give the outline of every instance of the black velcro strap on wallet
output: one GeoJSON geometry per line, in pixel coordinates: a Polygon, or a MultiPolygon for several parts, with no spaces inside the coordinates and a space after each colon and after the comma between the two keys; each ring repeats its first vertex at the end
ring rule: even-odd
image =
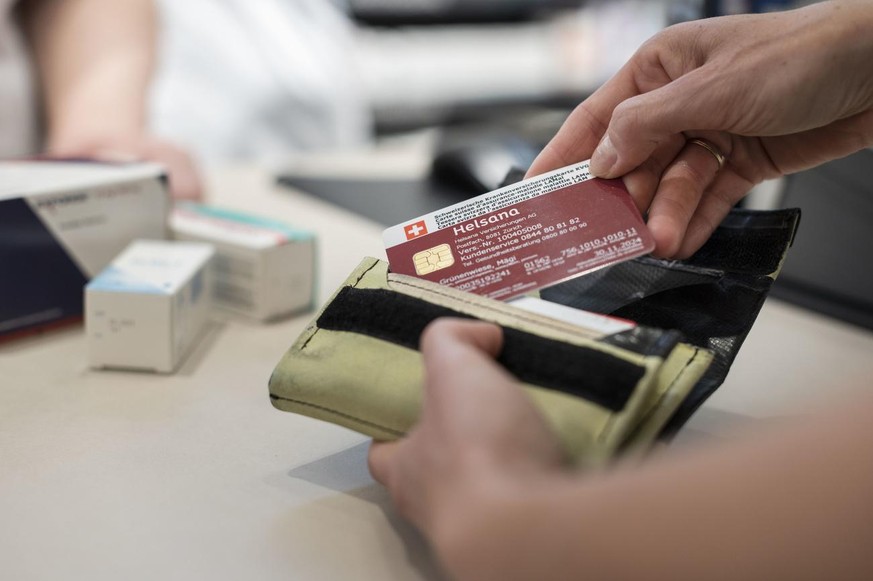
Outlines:
{"type": "MultiPolygon", "coordinates": [[[[524,331],[503,327],[504,347],[497,361],[521,381],[580,397],[613,411],[623,409],[645,371],[642,367],[597,350],[545,338],[524,331]]],[[[383,289],[360,289],[344,286],[315,323],[320,329],[358,333],[417,350],[420,336],[427,324],[439,317],[473,318],[468,315],[410,296],[383,289]]]]}

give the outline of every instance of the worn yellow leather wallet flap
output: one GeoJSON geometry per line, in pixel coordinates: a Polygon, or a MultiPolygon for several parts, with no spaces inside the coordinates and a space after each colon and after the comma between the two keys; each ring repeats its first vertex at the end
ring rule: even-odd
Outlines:
{"type": "Polygon", "coordinates": [[[678,332],[642,327],[609,334],[532,313],[499,301],[495,301],[411,277],[389,273],[387,263],[368,257],[356,268],[282,358],[272,374],[269,385],[271,401],[276,408],[328,421],[379,439],[395,439],[403,436],[416,422],[421,404],[422,360],[418,348],[419,335],[430,321],[443,316],[474,318],[499,324],[504,330],[504,347],[497,360],[517,378],[561,441],[568,455],[584,466],[598,464],[624,450],[649,447],[669,417],[712,362],[709,351],[683,343],[678,332]]]}

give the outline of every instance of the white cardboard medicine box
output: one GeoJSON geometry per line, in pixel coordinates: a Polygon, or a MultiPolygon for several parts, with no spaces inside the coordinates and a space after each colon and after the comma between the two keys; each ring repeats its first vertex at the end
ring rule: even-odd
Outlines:
{"type": "Polygon", "coordinates": [[[315,261],[315,239],[313,234],[274,220],[195,203],[179,203],[171,213],[170,228],[173,239],[209,242],[216,247],[214,274],[214,304],[262,321],[272,319],[310,308],[314,299],[315,261]]]}
{"type": "Polygon", "coordinates": [[[98,273],[135,238],[166,238],[169,197],[163,168],[153,164],[106,164],[82,162],[0,161],[0,341],[53,326],[80,321],[83,313],[83,289],[88,280],[98,273]]]}
{"type": "Polygon", "coordinates": [[[85,316],[90,366],[97,368],[118,368],[148,370],[169,373],[175,370],[192,348],[204,330],[209,318],[211,274],[209,266],[215,250],[210,244],[184,242],[139,240],[134,242],[103,271],[87,285],[85,292],[85,316]]]}

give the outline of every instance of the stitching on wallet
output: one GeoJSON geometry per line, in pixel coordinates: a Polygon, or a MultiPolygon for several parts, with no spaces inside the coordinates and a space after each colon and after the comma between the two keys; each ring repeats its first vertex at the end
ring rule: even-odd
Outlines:
{"type": "Polygon", "coordinates": [[[642,424],[652,416],[659,407],[671,390],[681,378],[698,357],[702,350],[696,347],[694,353],[686,363],[668,387],[658,398],[655,405],[645,414],[639,423],[642,424]]]}
{"type": "Polygon", "coordinates": [[[300,348],[300,351],[303,351],[307,347],[309,343],[314,337],[317,333],[317,332],[321,330],[320,328],[316,326],[315,331],[311,334],[300,348]]]}
{"type": "MultiPolygon", "coordinates": [[[[637,426],[641,425],[653,415],[666,396],[681,378],[696,359],[701,352],[701,349],[695,347],[694,353],[687,361],[681,370],[676,375],[674,379],[658,398],[655,403],[646,414],[642,416],[637,426]]],[[[612,414],[606,425],[597,438],[598,443],[602,443],[607,434],[611,431],[611,427],[616,420],[616,414],[612,414]]]]}
{"type": "MultiPolygon", "coordinates": [[[[345,286],[350,286],[356,288],[360,282],[367,273],[378,265],[378,262],[374,262],[374,263],[371,267],[367,269],[355,280],[354,284],[345,286]]],[[[307,347],[309,343],[314,337],[321,329],[321,328],[316,325],[315,330],[307,339],[304,343],[300,348],[300,351],[303,351],[307,347]]],[[[304,404],[304,402],[300,402],[298,403],[304,404]]],[[[308,405],[313,405],[311,404],[305,404],[308,405]]]]}
{"type": "Polygon", "coordinates": [[[290,398],[270,394],[270,399],[285,401],[299,405],[313,408],[333,414],[359,423],[368,426],[390,433],[398,437],[403,437],[406,433],[390,428],[386,427],[370,421],[324,406],[290,398]]]}
{"type": "Polygon", "coordinates": [[[349,286],[357,287],[357,286],[363,278],[368,273],[380,263],[376,260],[371,266],[371,267],[367,269],[355,280],[354,284],[350,285],[346,285],[349,286]]]}

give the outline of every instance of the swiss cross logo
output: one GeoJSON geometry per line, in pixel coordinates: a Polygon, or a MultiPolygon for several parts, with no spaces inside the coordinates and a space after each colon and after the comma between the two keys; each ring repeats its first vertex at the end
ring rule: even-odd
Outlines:
{"type": "Polygon", "coordinates": [[[421,236],[427,234],[427,229],[425,221],[419,221],[404,228],[405,235],[407,240],[411,240],[421,236]]]}

